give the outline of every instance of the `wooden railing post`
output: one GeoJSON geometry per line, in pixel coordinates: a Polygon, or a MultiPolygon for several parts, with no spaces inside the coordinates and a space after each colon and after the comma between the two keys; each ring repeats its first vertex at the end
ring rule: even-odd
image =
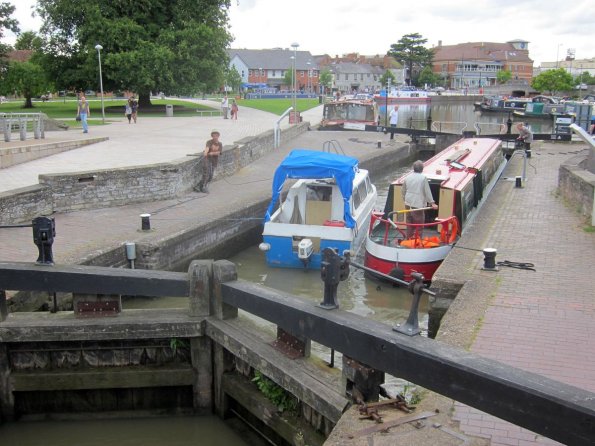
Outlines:
{"type": "Polygon", "coordinates": [[[238,311],[237,307],[232,306],[223,302],[221,288],[221,284],[227,282],[237,280],[237,272],[235,264],[226,260],[214,261],[213,268],[213,277],[214,281],[212,299],[212,310],[211,314],[217,318],[223,320],[237,317],[238,311]]]}
{"type": "Polygon", "coordinates": [[[4,343],[0,343],[0,422],[14,419],[14,397],[10,385],[10,368],[7,345],[4,343]]]}
{"type": "Polygon", "coordinates": [[[6,294],[4,290],[0,290],[0,322],[4,321],[8,316],[8,312],[6,300],[6,294]]]}
{"type": "Polygon", "coordinates": [[[188,270],[189,282],[189,315],[192,317],[203,317],[211,314],[210,308],[212,276],[213,272],[213,260],[196,260],[191,262],[188,270]]]}

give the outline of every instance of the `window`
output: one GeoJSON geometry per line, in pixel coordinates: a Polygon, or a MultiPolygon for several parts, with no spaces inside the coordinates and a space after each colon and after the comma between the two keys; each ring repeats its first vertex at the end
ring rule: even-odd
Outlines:
{"type": "Polygon", "coordinates": [[[357,209],[360,205],[361,203],[359,195],[358,190],[357,188],[354,188],[352,192],[352,194],[354,209],[357,209]]]}

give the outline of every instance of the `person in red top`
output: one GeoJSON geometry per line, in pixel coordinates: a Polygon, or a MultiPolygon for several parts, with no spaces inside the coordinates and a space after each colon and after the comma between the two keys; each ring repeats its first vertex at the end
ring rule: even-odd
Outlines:
{"type": "Polygon", "coordinates": [[[222,153],[223,145],[219,140],[220,132],[214,129],[211,133],[211,139],[206,142],[203,161],[203,176],[196,189],[198,191],[208,193],[208,183],[212,180],[215,168],[217,167],[219,156],[222,153]]]}

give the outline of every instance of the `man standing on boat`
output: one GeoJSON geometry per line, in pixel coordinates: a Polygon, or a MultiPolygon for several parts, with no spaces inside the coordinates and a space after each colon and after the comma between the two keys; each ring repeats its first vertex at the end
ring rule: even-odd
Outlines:
{"type": "MultiPolygon", "coordinates": [[[[413,172],[405,178],[401,190],[406,210],[406,220],[408,224],[423,224],[425,221],[425,214],[424,209],[427,209],[428,205],[434,210],[439,209],[432,196],[428,180],[422,172],[424,167],[422,161],[418,160],[413,163],[413,172]]],[[[423,228],[408,225],[406,233],[408,238],[411,238],[418,229],[420,238],[423,228]]]]}
{"type": "MultiPolygon", "coordinates": [[[[395,128],[397,127],[398,119],[398,112],[399,106],[395,105],[393,109],[392,111],[391,109],[389,116],[390,126],[395,128]]],[[[391,132],[390,139],[393,140],[394,138],[394,134],[395,133],[391,132]]]]}

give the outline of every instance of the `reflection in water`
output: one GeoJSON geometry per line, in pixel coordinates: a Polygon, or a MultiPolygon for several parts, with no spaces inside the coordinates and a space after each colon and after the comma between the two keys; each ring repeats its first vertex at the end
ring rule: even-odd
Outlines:
{"type": "MultiPolygon", "coordinates": [[[[467,102],[466,103],[416,104],[399,104],[399,116],[398,127],[409,127],[412,119],[412,128],[426,129],[426,122],[429,115],[436,126],[440,127],[440,123],[460,123],[465,126],[464,130],[474,130],[474,124],[479,122],[483,134],[490,133],[498,133],[496,130],[499,125],[505,124],[509,117],[509,113],[475,111],[473,103],[467,102]]],[[[534,133],[550,133],[552,129],[552,120],[532,120],[528,123],[534,133]]],[[[385,123],[386,105],[379,103],[379,108],[381,116],[381,123],[385,123]]],[[[454,132],[456,127],[460,130],[460,126],[447,127],[443,125],[444,131],[449,132],[454,132]]],[[[510,113],[510,118],[515,122],[523,121],[510,113]]],[[[515,133],[514,124],[511,132],[515,133]]],[[[393,105],[389,103],[389,111],[393,105]]]]}
{"type": "Polygon", "coordinates": [[[102,420],[94,421],[49,421],[8,423],[0,426],[1,445],[26,446],[108,446],[112,445],[125,446],[179,446],[212,445],[246,446],[248,444],[240,435],[229,429],[223,421],[214,416],[203,416],[199,417],[176,417],[137,419],[102,420]]]}

